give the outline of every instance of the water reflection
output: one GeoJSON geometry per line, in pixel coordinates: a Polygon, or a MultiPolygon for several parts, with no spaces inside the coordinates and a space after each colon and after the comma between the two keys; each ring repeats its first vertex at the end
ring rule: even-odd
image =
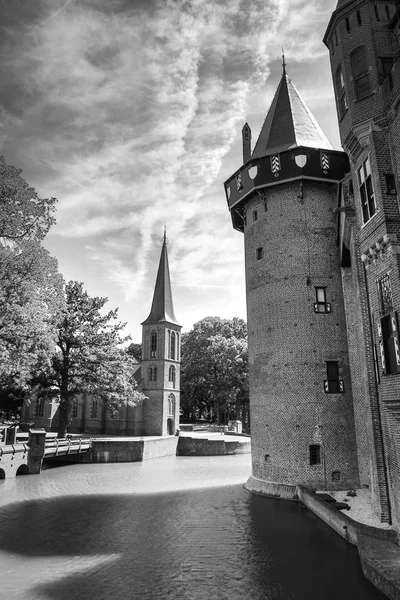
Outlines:
{"type": "Polygon", "coordinates": [[[78,465],[45,471],[42,475],[1,482],[0,490],[4,504],[0,512],[0,563],[4,596],[32,600],[65,600],[78,597],[84,600],[169,598],[186,600],[209,599],[290,599],[384,598],[362,576],[356,549],[347,544],[318,519],[295,503],[274,501],[250,495],[241,488],[249,469],[249,457],[180,458],[139,464],[109,465],[78,465]],[[8,504],[5,497],[23,501],[8,504]]]}

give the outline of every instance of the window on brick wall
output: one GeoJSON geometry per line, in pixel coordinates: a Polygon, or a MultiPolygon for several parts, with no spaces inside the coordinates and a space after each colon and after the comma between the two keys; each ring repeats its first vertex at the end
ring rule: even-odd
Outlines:
{"type": "Polygon", "coordinates": [[[380,60],[380,68],[382,81],[385,80],[390,92],[394,86],[392,70],[393,62],[393,57],[380,57],[379,62],[380,60]]]}
{"type": "Polygon", "coordinates": [[[363,217],[363,222],[365,223],[375,214],[376,210],[374,189],[373,188],[369,156],[367,158],[358,170],[358,181],[359,185],[362,209],[363,217]]]}
{"type": "Polygon", "coordinates": [[[378,280],[378,285],[379,301],[381,317],[378,322],[378,338],[381,356],[382,370],[384,374],[395,374],[400,373],[400,345],[398,329],[398,321],[397,314],[393,309],[393,302],[390,276],[388,272],[378,280]]]}
{"type": "Polygon", "coordinates": [[[338,46],[338,40],[337,31],[335,30],[334,34],[335,42],[335,46],[338,46]]]}
{"type": "Polygon", "coordinates": [[[349,17],[346,17],[345,21],[346,27],[346,31],[349,32],[350,32],[350,24],[349,17]]]}
{"type": "Polygon", "coordinates": [[[150,356],[154,358],[155,356],[156,358],[157,348],[157,333],[154,329],[151,333],[151,347],[150,356]]]}
{"type": "Polygon", "coordinates": [[[151,382],[155,382],[157,379],[157,366],[155,365],[150,365],[148,369],[148,380],[151,382]]]}
{"type": "Polygon", "coordinates": [[[315,287],[316,297],[316,301],[314,304],[314,313],[331,313],[331,307],[330,303],[327,303],[326,291],[326,287],[315,287]]]}
{"type": "Polygon", "coordinates": [[[169,369],[169,381],[172,382],[174,387],[175,387],[176,374],[176,370],[174,366],[170,366],[169,369]]]}
{"type": "Polygon", "coordinates": [[[261,260],[263,256],[263,249],[262,247],[258,247],[256,250],[256,258],[257,260],[261,260]]]}
{"type": "Polygon", "coordinates": [[[395,178],[394,174],[385,174],[386,192],[386,194],[391,195],[396,195],[396,189],[395,178]]]}
{"type": "Polygon", "coordinates": [[[361,13],[360,10],[357,10],[356,12],[357,24],[360,26],[362,23],[361,13]]]}
{"type": "Polygon", "coordinates": [[[344,389],[343,381],[339,377],[339,365],[338,361],[326,361],[326,368],[327,378],[324,382],[324,389],[325,393],[343,393],[344,389]]]}
{"type": "Polygon", "coordinates": [[[341,65],[339,65],[336,71],[335,77],[337,98],[339,115],[339,118],[342,118],[345,112],[347,111],[348,107],[347,99],[345,91],[344,79],[341,65]]]}
{"type": "Polygon", "coordinates": [[[386,15],[387,20],[390,20],[390,11],[388,5],[385,5],[385,9],[386,15]]]}
{"type": "Polygon", "coordinates": [[[309,461],[310,465],[317,465],[321,464],[321,446],[317,444],[313,444],[309,446],[309,461]]]}
{"type": "Polygon", "coordinates": [[[253,212],[253,222],[257,221],[258,219],[258,212],[259,211],[255,210],[253,212]]]}
{"type": "Polygon", "coordinates": [[[367,59],[366,49],[365,46],[360,46],[353,51],[350,55],[350,60],[355,92],[356,100],[360,100],[369,95],[372,91],[369,69],[367,59]]]}
{"type": "Polygon", "coordinates": [[[97,400],[92,400],[90,406],[90,418],[93,419],[97,418],[98,404],[97,400]]]}
{"type": "Polygon", "coordinates": [[[375,4],[374,7],[375,17],[378,22],[380,19],[378,5],[375,4]]]}
{"type": "Polygon", "coordinates": [[[45,402],[43,398],[39,398],[36,402],[35,413],[34,417],[44,417],[44,410],[45,402]]]}

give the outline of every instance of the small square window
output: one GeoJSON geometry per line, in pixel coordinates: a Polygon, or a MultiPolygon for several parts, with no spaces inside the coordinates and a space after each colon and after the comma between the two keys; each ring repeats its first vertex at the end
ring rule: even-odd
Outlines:
{"type": "Polygon", "coordinates": [[[321,449],[320,445],[314,444],[309,446],[309,461],[310,465],[317,465],[321,464],[321,449]]]}
{"type": "Polygon", "coordinates": [[[341,472],[339,471],[332,471],[332,473],[331,477],[333,482],[335,482],[340,481],[341,477],[341,472]]]}
{"type": "Polygon", "coordinates": [[[263,257],[263,249],[264,248],[260,247],[256,249],[256,258],[257,260],[261,260],[263,257]]]}
{"type": "Polygon", "coordinates": [[[395,178],[394,174],[385,174],[386,190],[386,194],[391,195],[396,195],[396,189],[395,178]]]}

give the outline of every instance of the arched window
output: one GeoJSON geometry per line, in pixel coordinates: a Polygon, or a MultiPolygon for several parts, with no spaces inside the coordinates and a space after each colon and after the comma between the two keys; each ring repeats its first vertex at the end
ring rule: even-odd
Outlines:
{"type": "Polygon", "coordinates": [[[155,365],[151,365],[148,369],[148,379],[150,382],[155,381],[153,382],[157,381],[157,366],[155,365]]]}
{"type": "Polygon", "coordinates": [[[176,333],[176,360],[179,360],[179,335],[180,334],[176,333]]]}
{"type": "Polygon", "coordinates": [[[175,398],[174,394],[170,394],[168,398],[168,414],[169,416],[173,416],[175,413],[175,398]]]}
{"type": "Polygon", "coordinates": [[[169,369],[169,381],[173,383],[173,387],[175,387],[176,375],[176,370],[174,366],[170,366],[169,369]]]}
{"type": "Polygon", "coordinates": [[[171,358],[171,332],[172,331],[168,330],[168,348],[167,352],[168,358],[171,358]]]}
{"type": "Polygon", "coordinates": [[[372,91],[366,50],[366,46],[360,46],[350,53],[350,60],[355,92],[356,100],[359,100],[369,95],[372,91]]]}
{"type": "Polygon", "coordinates": [[[175,360],[176,344],[176,337],[175,332],[172,331],[171,335],[170,350],[170,358],[174,360],[175,360]]]}
{"type": "Polygon", "coordinates": [[[157,353],[157,333],[154,329],[151,334],[151,345],[150,356],[153,358],[155,358],[157,353]]]}
{"type": "Polygon", "coordinates": [[[337,99],[339,118],[340,119],[342,118],[348,107],[347,99],[345,91],[344,79],[341,65],[339,65],[336,71],[335,78],[337,99]]]}

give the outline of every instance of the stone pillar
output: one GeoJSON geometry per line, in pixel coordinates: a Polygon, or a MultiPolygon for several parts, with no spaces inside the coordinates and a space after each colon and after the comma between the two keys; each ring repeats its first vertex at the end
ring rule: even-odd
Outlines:
{"type": "Polygon", "coordinates": [[[29,437],[28,444],[29,448],[28,459],[28,468],[30,474],[38,474],[41,472],[42,462],[44,457],[45,451],[45,445],[46,431],[43,429],[29,429],[29,437]]]}

